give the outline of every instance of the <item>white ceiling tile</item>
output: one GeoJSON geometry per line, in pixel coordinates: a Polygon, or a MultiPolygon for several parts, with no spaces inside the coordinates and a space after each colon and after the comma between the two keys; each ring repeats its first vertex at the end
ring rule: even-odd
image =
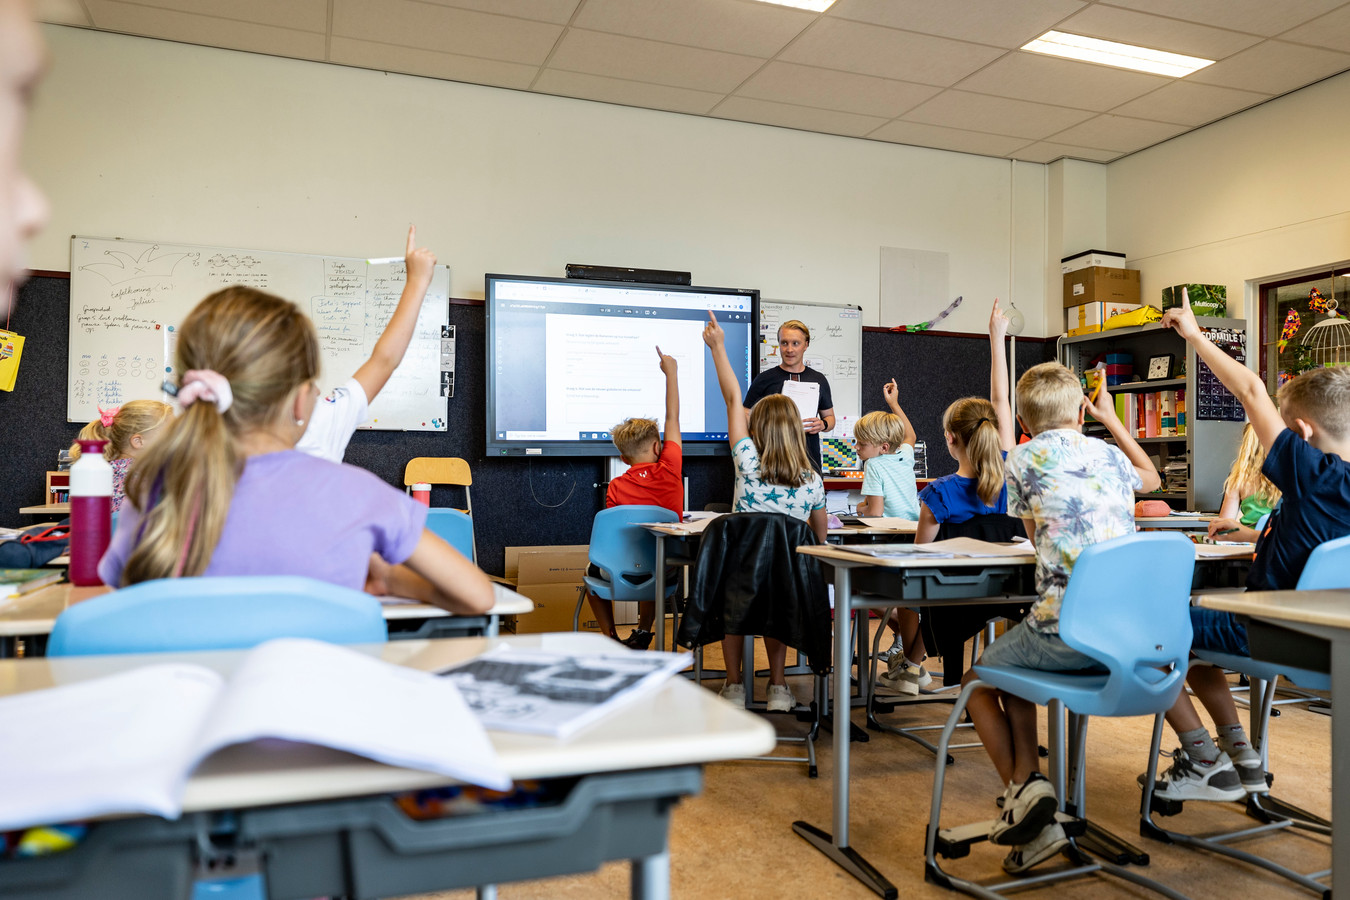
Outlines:
{"type": "Polygon", "coordinates": [[[544,63],[563,29],[556,25],[402,0],[382,0],[378,4],[356,0],[333,0],[333,35],[449,53],[537,65],[544,63]]]}
{"type": "Polygon", "coordinates": [[[1091,117],[1092,112],[953,90],[949,90],[902,116],[905,121],[960,128],[1028,139],[1042,139],[1091,117]]]}
{"type": "Polygon", "coordinates": [[[1017,50],[1007,55],[961,82],[960,89],[1031,101],[1098,111],[1104,111],[1163,86],[1171,80],[1163,77],[1074,61],[1054,58],[1017,50]]]}
{"type": "Polygon", "coordinates": [[[887,121],[882,118],[797,106],[741,97],[729,97],[709,115],[716,117],[854,137],[861,137],[887,121]]]}
{"type": "Polygon", "coordinates": [[[1109,162],[1124,155],[1118,152],[1046,142],[1041,142],[1027,146],[1007,155],[1021,161],[1039,163],[1049,163],[1061,158],[1067,157],[1096,162],[1109,162]]]}
{"type": "Polygon", "coordinates": [[[86,27],[93,24],[80,0],[38,0],[34,5],[34,14],[37,20],[44,23],[86,27]]]}
{"type": "Polygon", "coordinates": [[[1223,23],[1225,28],[1267,36],[1274,35],[1303,23],[1341,5],[1345,0],[1111,0],[1111,4],[1197,23],[1212,24],[1223,23]]]}
{"type": "Polygon", "coordinates": [[[724,0],[587,0],[572,24],[581,28],[766,58],[772,57],[815,20],[816,16],[809,12],[763,3],[728,2],[724,0]]]}
{"type": "Polygon", "coordinates": [[[1109,6],[1094,5],[1056,26],[1056,30],[1214,60],[1222,59],[1259,42],[1261,37],[1109,6]]]}
{"type": "Polygon", "coordinates": [[[333,63],[434,78],[526,90],[539,72],[537,66],[449,54],[335,36],[331,41],[329,59],[333,63]]]}
{"type": "Polygon", "coordinates": [[[1297,89],[1318,80],[1350,69],[1350,54],[1273,40],[1269,40],[1188,76],[1188,80],[1271,94],[1280,94],[1297,89]]]}
{"type": "Polygon", "coordinates": [[[1112,115],[1100,115],[1053,135],[1054,142],[1120,152],[1131,152],[1160,142],[1190,129],[1186,126],[1112,115]]]}
{"type": "Polygon", "coordinates": [[[1253,106],[1270,99],[1270,95],[1198,83],[1182,80],[1114,108],[1110,113],[1187,125],[1195,127],[1211,122],[1237,111],[1253,106]]]}
{"type": "Polygon", "coordinates": [[[327,30],[327,0],[289,0],[283,3],[272,0],[134,0],[137,5],[185,13],[323,33],[327,30]]]}
{"type": "Polygon", "coordinates": [[[739,96],[890,118],[894,118],[940,92],[941,88],[787,63],[770,62],[734,93],[739,96]]]}
{"type": "Polygon", "coordinates": [[[1012,4],[1006,0],[964,0],[960,2],[935,2],[931,0],[839,0],[827,11],[830,16],[1008,48],[1019,47],[1053,27],[1060,21],[1084,8],[1086,4],[1077,0],[1021,0],[1012,4]]]}
{"type": "Polygon", "coordinates": [[[721,93],[731,92],[764,63],[762,59],[584,30],[570,27],[549,62],[549,68],[721,93]]]}
{"type": "Polygon", "coordinates": [[[1000,56],[1000,51],[991,47],[838,19],[825,18],[820,20],[778,56],[781,60],[925,84],[948,86],[1000,56]]]}
{"type": "Polygon", "coordinates": [[[1340,9],[1279,35],[1281,40],[1307,44],[1350,52],[1350,3],[1340,9]]]}
{"type": "Polygon", "coordinates": [[[629,81],[578,73],[547,69],[539,77],[533,89],[540,92],[609,103],[694,114],[705,114],[723,98],[723,94],[629,81]]]}
{"type": "Polygon", "coordinates": [[[887,124],[868,135],[869,139],[993,156],[1004,156],[1027,144],[1026,139],[993,135],[910,122],[896,121],[887,124]]]}
{"type": "Polygon", "coordinates": [[[324,59],[326,39],[323,34],[153,8],[110,0],[84,0],[96,27],[106,30],[208,46],[296,58],[319,60],[324,59]]]}
{"type": "Polygon", "coordinates": [[[423,0],[432,4],[558,24],[567,24],[582,0],[423,0]]]}

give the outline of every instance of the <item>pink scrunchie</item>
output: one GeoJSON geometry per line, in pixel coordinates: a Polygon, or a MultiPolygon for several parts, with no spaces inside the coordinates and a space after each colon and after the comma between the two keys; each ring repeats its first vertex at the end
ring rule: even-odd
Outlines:
{"type": "Polygon", "coordinates": [[[114,406],[106,410],[99,407],[98,410],[100,414],[100,423],[105,429],[111,427],[120,409],[120,406],[114,406]]]}
{"type": "Polygon", "coordinates": [[[222,415],[231,407],[233,400],[232,391],[227,378],[212,370],[190,370],[183,374],[177,399],[181,407],[186,408],[199,399],[213,403],[222,415]]]}

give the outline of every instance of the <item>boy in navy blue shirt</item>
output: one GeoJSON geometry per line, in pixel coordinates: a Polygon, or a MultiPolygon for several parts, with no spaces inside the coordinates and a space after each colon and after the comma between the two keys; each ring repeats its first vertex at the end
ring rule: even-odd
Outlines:
{"type": "MultiPolygon", "coordinates": [[[[1278,392],[1279,408],[1271,401],[1262,378],[1205,338],[1187,302],[1165,313],[1161,323],[1179,333],[1243,405],[1253,428],[1268,455],[1261,471],[1284,495],[1256,544],[1255,560],[1246,584],[1252,590],[1294,589],[1313,548],[1350,532],[1350,367],[1316,368],[1283,385],[1278,392]]],[[[1184,691],[1166,717],[1184,745],[1170,768],[1155,785],[1155,794],[1168,799],[1232,800],[1267,790],[1258,752],[1248,744],[1224,673],[1214,666],[1191,666],[1187,680],[1217,725],[1217,744],[1212,740],[1184,691]]],[[[1248,656],[1246,627],[1230,614],[1192,606],[1193,647],[1248,656]]]]}

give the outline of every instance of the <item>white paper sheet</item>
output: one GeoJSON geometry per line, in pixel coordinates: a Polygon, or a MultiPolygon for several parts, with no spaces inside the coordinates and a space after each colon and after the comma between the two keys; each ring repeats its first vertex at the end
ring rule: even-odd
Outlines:
{"type": "Polygon", "coordinates": [[[818,415],[819,404],[820,385],[814,382],[789,380],[783,382],[781,393],[791,398],[797,406],[802,419],[814,418],[818,415]]]}
{"type": "Polygon", "coordinates": [[[898,517],[858,517],[860,521],[869,527],[878,528],[883,528],[911,534],[917,531],[918,522],[898,517]]]}

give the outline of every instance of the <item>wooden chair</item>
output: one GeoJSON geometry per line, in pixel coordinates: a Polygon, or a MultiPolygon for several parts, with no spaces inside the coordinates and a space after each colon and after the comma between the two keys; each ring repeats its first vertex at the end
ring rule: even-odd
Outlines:
{"type": "MultiPolygon", "coordinates": [[[[411,486],[418,483],[454,485],[464,487],[465,507],[459,509],[472,518],[471,488],[472,478],[470,467],[467,461],[461,458],[433,457],[415,457],[406,464],[404,477],[405,489],[411,492],[411,486]]],[[[473,553],[469,558],[476,562],[476,541],[472,546],[473,553]]]]}

